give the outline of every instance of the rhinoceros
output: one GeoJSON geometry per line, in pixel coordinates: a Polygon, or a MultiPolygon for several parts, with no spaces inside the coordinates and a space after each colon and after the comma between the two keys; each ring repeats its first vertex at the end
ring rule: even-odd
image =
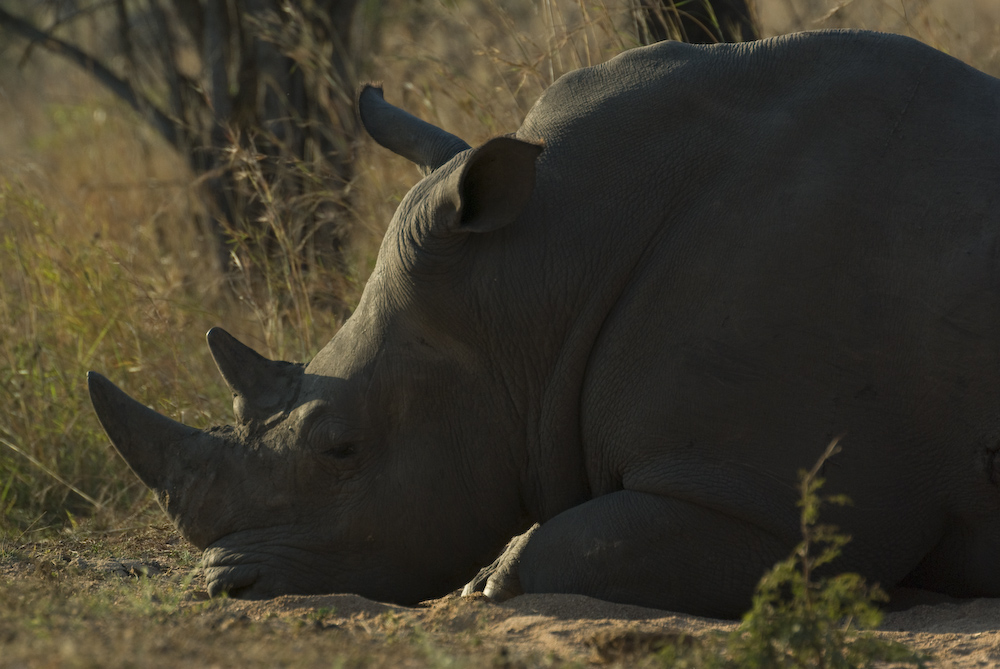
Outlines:
{"type": "Polygon", "coordinates": [[[264,358],[218,328],[207,333],[211,352],[234,397],[235,425],[199,430],[158,415],[92,372],[89,382],[92,401],[111,442],[202,556],[209,592],[248,597],[340,591],[407,604],[449,593],[467,582],[497,598],[523,592],[569,593],[706,615],[736,616],[747,607],[759,577],[798,542],[797,476],[838,436],[843,451],[824,464],[825,492],[848,495],[853,505],[826,509],[824,518],[854,537],[835,565],[890,587],[924,588],[956,596],[1000,596],[1000,150],[1000,81],[906,37],[866,32],[816,32],[735,45],[656,44],[563,76],[542,94],[517,131],[475,147],[386,103],[380,88],[368,86],[358,96],[359,117],[373,139],[425,170],[394,213],[358,307],[306,366],[264,358]]]}

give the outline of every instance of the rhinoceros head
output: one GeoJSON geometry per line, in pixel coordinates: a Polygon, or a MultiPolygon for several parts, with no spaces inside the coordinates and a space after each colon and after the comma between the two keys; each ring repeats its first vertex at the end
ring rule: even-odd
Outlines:
{"type": "Polygon", "coordinates": [[[355,328],[347,325],[308,366],[266,360],[218,328],[208,334],[211,350],[234,395],[235,425],[200,431],[169,419],[133,400],[98,373],[89,374],[90,395],[100,420],[119,453],[154,494],[184,536],[202,550],[209,593],[253,597],[290,593],[352,592],[383,600],[414,602],[448,592],[497,551],[512,520],[501,512],[484,524],[476,519],[489,483],[477,483],[459,442],[465,441],[470,455],[481,437],[460,428],[441,404],[474,414],[477,410],[459,395],[471,389],[457,381],[462,370],[432,353],[421,363],[412,347],[407,354],[365,355],[355,328]],[[467,485],[478,488],[469,496],[467,485]]]}
{"type": "MultiPolygon", "coordinates": [[[[408,139],[397,151],[426,167],[430,174],[405,198],[392,222],[358,309],[307,366],[268,360],[217,328],[208,333],[209,348],[234,397],[235,425],[205,430],[191,428],[162,416],[132,399],[96,372],[88,377],[92,402],[113,444],[137,475],[151,489],[184,536],[203,551],[209,592],[255,597],[287,593],[352,592],[379,599],[409,603],[445,593],[463,583],[495,555],[510,536],[527,525],[510,450],[524,431],[486,351],[476,345],[483,333],[468,310],[461,314],[453,290],[462,283],[442,275],[443,257],[463,246],[442,242],[496,229],[516,218],[532,192],[537,147],[504,137],[473,150],[456,138],[432,128],[422,141],[411,127],[372,133],[383,144],[399,131],[408,139]]],[[[401,123],[375,89],[367,88],[368,110],[388,126],[401,123]]]]}

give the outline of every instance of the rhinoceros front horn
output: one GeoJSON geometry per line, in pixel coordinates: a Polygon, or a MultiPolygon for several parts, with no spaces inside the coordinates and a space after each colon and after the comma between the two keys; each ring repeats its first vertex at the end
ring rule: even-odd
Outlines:
{"type": "Polygon", "coordinates": [[[88,372],[88,383],[91,400],[100,422],[115,448],[142,482],[154,491],[160,503],[189,540],[202,547],[214,540],[213,531],[200,517],[206,491],[211,485],[221,448],[221,441],[218,437],[167,418],[130,397],[102,375],[95,372],[88,372]]]}
{"type": "Polygon", "coordinates": [[[87,374],[91,400],[100,422],[116,449],[145,484],[154,490],[163,488],[170,461],[179,457],[178,447],[197,435],[200,431],[165,417],[128,396],[104,376],[92,371],[87,374]]]}
{"type": "Polygon", "coordinates": [[[234,411],[239,422],[256,419],[265,419],[284,408],[294,399],[302,375],[303,365],[287,362],[270,360],[243,344],[223,329],[216,327],[207,332],[207,339],[211,353],[222,376],[234,395],[234,411]]]}

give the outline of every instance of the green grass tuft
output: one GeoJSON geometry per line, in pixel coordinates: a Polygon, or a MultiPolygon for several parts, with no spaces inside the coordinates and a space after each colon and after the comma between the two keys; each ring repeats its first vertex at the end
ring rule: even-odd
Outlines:
{"type": "Polygon", "coordinates": [[[884,662],[924,667],[930,658],[894,641],[880,638],[870,631],[878,627],[883,619],[879,604],[889,601],[887,595],[878,586],[870,585],[858,574],[817,575],[817,570],[835,561],[850,538],[832,526],[818,524],[820,508],[824,503],[849,504],[845,496],[819,496],[824,480],[818,474],[824,462],[838,451],[835,439],[812,469],[799,473],[801,542],[788,558],[777,563],[760,581],[755,592],[751,609],[745,614],[739,627],[727,635],[709,636],[672,644],[658,652],[663,666],[679,668],[694,667],[737,669],[857,669],[884,662]]]}

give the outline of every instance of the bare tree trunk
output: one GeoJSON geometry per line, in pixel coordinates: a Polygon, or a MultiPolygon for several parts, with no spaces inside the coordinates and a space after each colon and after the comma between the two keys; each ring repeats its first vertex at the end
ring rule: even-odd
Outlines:
{"type": "MultiPolygon", "coordinates": [[[[143,3],[118,0],[97,3],[77,13],[100,16],[116,38],[117,49],[111,55],[121,56],[126,65],[117,73],[101,57],[52,34],[61,24],[45,31],[35,23],[0,9],[0,27],[61,56],[84,69],[144,117],[187,161],[202,182],[224,265],[229,249],[224,231],[241,232],[265,219],[261,195],[237,186],[238,163],[231,161],[234,145],[261,157],[260,173],[267,183],[259,186],[293,202],[318,202],[297,210],[291,246],[313,262],[339,264],[345,209],[339,202],[338,184],[347,184],[351,175],[350,138],[354,132],[351,104],[356,83],[350,60],[351,23],[358,0],[318,0],[290,3],[274,0],[149,0],[143,3]],[[178,64],[182,49],[200,54],[201,74],[186,78],[178,64]],[[316,180],[304,176],[310,169],[334,182],[317,195],[316,180]],[[153,100],[165,100],[162,109],[153,100]]],[[[275,237],[273,220],[270,228],[256,231],[253,237],[266,243],[275,237]]]]}
{"type": "Polygon", "coordinates": [[[751,0],[726,0],[640,0],[640,11],[645,34],[640,36],[646,44],[672,39],[694,43],[740,42],[757,39],[759,35],[752,7],[751,0]]]}

